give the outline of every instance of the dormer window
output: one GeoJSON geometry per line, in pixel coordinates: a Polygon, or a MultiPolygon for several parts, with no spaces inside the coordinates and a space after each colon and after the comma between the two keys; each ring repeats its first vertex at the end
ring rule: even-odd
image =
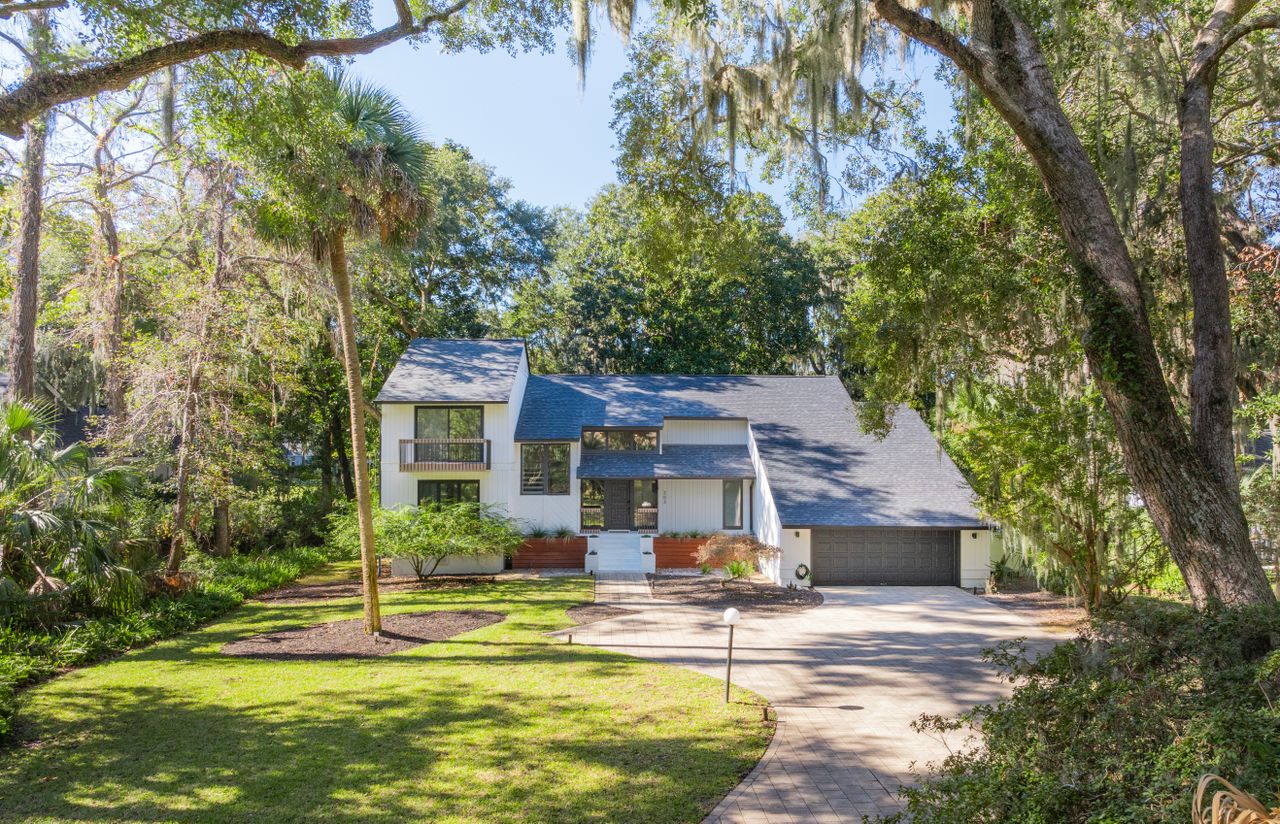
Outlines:
{"type": "Polygon", "coordinates": [[[607,451],[655,451],[658,447],[658,429],[584,429],[582,433],[582,446],[584,450],[607,451]]]}

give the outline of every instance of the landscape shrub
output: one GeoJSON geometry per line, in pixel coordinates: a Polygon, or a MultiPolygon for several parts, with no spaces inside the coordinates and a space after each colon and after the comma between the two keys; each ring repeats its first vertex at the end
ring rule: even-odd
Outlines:
{"type": "Polygon", "coordinates": [[[289,582],[329,561],[350,555],[329,548],[295,547],[262,554],[215,557],[194,552],[184,561],[184,568],[197,574],[196,588],[177,596],[159,595],[148,598],[137,608],[126,613],[38,627],[12,622],[0,625],[0,740],[11,731],[18,704],[17,689],[53,676],[62,669],[88,664],[198,627],[240,605],[245,599],[289,582]]]}
{"type": "MultiPolygon", "coordinates": [[[[407,559],[418,578],[429,578],[444,559],[451,556],[473,558],[496,555],[511,557],[532,533],[525,534],[517,521],[506,516],[502,509],[491,504],[460,503],[449,505],[433,505],[374,510],[374,527],[376,545],[381,556],[407,559]]],[[[331,515],[330,544],[358,554],[359,543],[358,524],[354,510],[331,515]]],[[[540,537],[550,537],[546,530],[540,530],[540,537]]]]}
{"type": "Polygon", "coordinates": [[[753,568],[748,562],[740,560],[734,560],[724,564],[724,569],[725,573],[730,580],[734,580],[748,577],[753,573],[753,568]]]}
{"type": "Polygon", "coordinates": [[[1137,601],[1118,610],[1106,619],[1096,618],[1078,638],[1060,645],[1037,661],[1009,647],[990,653],[994,662],[1011,668],[1013,695],[995,705],[978,707],[956,719],[929,716],[917,724],[922,733],[969,737],[940,766],[940,771],[905,791],[910,819],[921,824],[999,821],[1058,823],[1127,822],[1182,824],[1188,820],[1197,783],[1204,773],[1221,774],[1236,785],[1270,793],[1280,788],[1280,652],[1271,650],[1280,634],[1280,605],[1198,613],[1178,603],[1137,601]]]}
{"type": "Polygon", "coordinates": [[[746,563],[751,569],[755,569],[763,562],[780,555],[781,549],[759,541],[750,535],[715,534],[699,548],[695,556],[695,561],[700,564],[709,564],[715,567],[725,568],[729,563],[737,561],[746,563]]]}

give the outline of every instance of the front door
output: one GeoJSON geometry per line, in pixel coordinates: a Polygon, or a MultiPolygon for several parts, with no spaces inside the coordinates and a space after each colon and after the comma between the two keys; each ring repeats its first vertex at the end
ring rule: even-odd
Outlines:
{"type": "Polygon", "coordinates": [[[602,482],[603,490],[603,529],[608,530],[631,530],[633,526],[632,482],[628,480],[611,480],[602,482]]]}

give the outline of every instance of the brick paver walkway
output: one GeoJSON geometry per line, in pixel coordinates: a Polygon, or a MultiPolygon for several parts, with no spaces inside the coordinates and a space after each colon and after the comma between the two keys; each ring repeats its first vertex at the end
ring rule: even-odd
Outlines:
{"type": "MultiPolygon", "coordinates": [[[[826,603],[814,610],[786,615],[754,615],[746,608],[736,633],[733,682],[766,696],[777,710],[779,725],[772,744],[759,764],[706,818],[715,824],[799,824],[803,822],[845,822],[900,811],[897,788],[911,781],[911,765],[940,760],[948,751],[941,741],[914,732],[909,725],[923,713],[952,714],[1002,696],[1007,689],[979,656],[982,649],[1009,638],[1049,639],[1053,636],[1012,612],[955,588],[913,587],[823,588],[826,603]]],[[[648,600],[638,613],[574,628],[575,641],[684,666],[723,679],[726,632],[718,611],[648,600]]],[[[597,584],[613,597],[638,597],[617,594],[619,585],[603,579],[597,584]]]]}
{"type": "Polygon", "coordinates": [[[651,606],[657,603],[653,599],[647,578],[644,573],[621,572],[600,572],[596,574],[595,593],[595,602],[631,608],[651,606]]]}

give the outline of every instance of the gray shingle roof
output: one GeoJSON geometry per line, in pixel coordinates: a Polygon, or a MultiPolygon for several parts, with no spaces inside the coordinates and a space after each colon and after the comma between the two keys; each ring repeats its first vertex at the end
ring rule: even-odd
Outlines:
{"type": "Polygon", "coordinates": [[[420,338],[412,341],[387,379],[375,400],[382,403],[409,402],[439,402],[502,403],[509,402],[515,378],[524,350],[524,342],[517,340],[470,340],[420,338]]]}
{"type": "Polygon", "coordinates": [[[577,475],[583,479],[636,478],[683,479],[716,479],[753,478],[755,474],[747,447],[742,445],[696,445],[677,444],[663,446],[662,451],[583,452],[577,475]]]}
{"type": "Polygon", "coordinates": [[[831,377],[638,375],[634,376],[531,376],[516,429],[516,440],[577,440],[584,425],[661,426],[665,417],[748,419],[783,527],[860,526],[979,527],[983,524],[974,508],[974,495],[953,463],[941,449],[918,414],[903,406],[896,411],[893,428],[883,440],[862,432],[852,402],[840,381],[831,377]]]}

